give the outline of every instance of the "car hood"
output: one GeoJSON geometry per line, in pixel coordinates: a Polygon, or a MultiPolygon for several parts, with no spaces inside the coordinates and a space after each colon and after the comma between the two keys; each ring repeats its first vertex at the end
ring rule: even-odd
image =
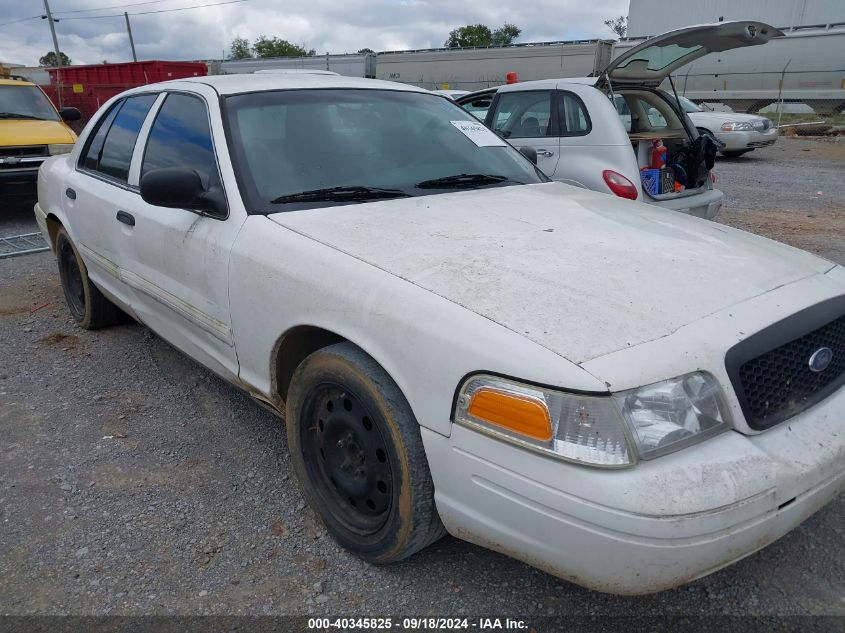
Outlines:
{"type": "MultiPolygon", "coordinates": [[[[725,226],[556,182],[470,191],[272,214],[272,221],[404,279],[499,324],[576,363],[662,337],[691,322],[778,287],[831,269],[835,265],[808,253],[725,226]]],[[[413,318],[413,306],[407,306],[409,318],[413,318]]]]}
{"type": "Polygon", "coordinates": [[[18,146],[74,143],[76,139],[75,134],[63,122],[42,120],[10,119],[2,119],[0,123],[0,146],[18,146]]]}
{"type": "Polygon", "coordinates": [[[724,122],[734,121],[737,122],[752,122],[761,120],[766,118],[761,116],[749,114],[729,112],[692,112],[687,114],[693,122],[705,122],[715,124],[720,127],[724,122]]]}

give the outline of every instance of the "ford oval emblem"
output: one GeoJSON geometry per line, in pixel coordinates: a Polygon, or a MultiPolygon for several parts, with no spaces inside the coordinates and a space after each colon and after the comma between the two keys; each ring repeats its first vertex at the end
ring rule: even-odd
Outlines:
{"type": "Polygon", "coordinates": [[[829,367],[833,359],[833,351],[826,346],[815,351],[811,356],[808,363],[810,370],[817,373],[823,371],[829,367]]]}

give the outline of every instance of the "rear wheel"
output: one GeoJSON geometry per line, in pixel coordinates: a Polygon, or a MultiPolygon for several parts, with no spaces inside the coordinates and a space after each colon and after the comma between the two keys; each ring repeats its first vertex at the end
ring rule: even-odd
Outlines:
{"type": "Polygon", "coordinates": [[[435,508],[434,491],[417,421],[403,395],[391,378],[371,357],[350,343],[339,343],[313,353],[304,360],[294,374],[288,395],[286,416],[287,432],[293,466],[309,504],[320,516],[329,531],[342,546],[370,562],[387,563],[403,559],[437,540],[445,533],[435,508]]]}
{"type": "Polygon", "coordinates": [[[106,298],[90,280],[84,263],[65,229],[60,226],[56,238],[56,251],[61,283],[66,302],[73,318],[84,329],[94,329],[117,323],[124,317],[124,313],[106,298]]]}

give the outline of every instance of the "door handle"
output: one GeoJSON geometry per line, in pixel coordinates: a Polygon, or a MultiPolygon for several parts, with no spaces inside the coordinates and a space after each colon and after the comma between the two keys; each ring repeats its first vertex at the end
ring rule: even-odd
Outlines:
{"type": "Polygon", "coordinates": [[[75,190],[71,188],[67,188],[65,192],[65,194],[69,199],[74,200],[76,199],[76,194],[75,190]]]}
{"type": "Polygon", "coordinates": [[[546,157],[552,157],[554,154],[554,152],[550,150],[544,149],[538,149],[536,154],[546,157]]]}
{"type": "Polygon", "coordinates": [[[135,226],[135,218],[130,214],[122,210],[119,210],[116,215],[116,219],[121,222],[129,226],[135,226]]]}

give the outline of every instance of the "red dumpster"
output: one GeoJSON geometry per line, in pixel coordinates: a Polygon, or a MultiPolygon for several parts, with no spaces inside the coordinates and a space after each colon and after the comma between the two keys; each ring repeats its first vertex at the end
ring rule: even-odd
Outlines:
{"type": "Polygon", "coordinates": [[[207,75],[207,65],[201,62],[155,61],[144,61],[124,63],[71,66],[49,69],[51,84],[42,87],[58,107],[60,92],[62,105],[76,107],[82,112],[83,121],[87,121],[108,99],[127,89],[161,81],[207,75]]]}

